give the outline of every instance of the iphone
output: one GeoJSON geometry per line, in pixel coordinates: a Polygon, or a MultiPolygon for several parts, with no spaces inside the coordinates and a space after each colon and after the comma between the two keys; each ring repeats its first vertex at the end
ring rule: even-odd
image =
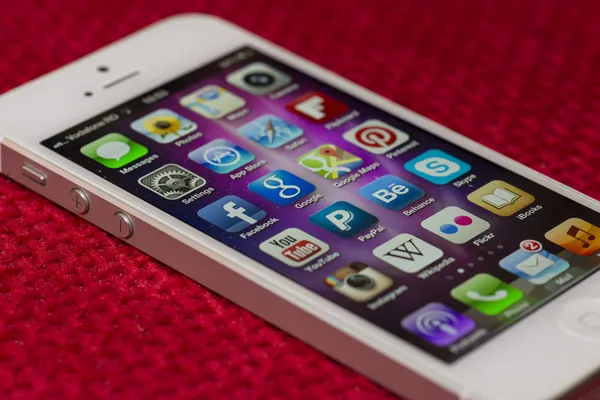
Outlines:
{"type": "Polygon", "coordinates": [[[260,316],[394,392],[409,399],[542,400],[563,398],[594,377],[600,366],[600,244],[600,203],[575,191],[229,23],[210,16],[186,14],[164,20],[0,97],[0,172],[260,316]]]}

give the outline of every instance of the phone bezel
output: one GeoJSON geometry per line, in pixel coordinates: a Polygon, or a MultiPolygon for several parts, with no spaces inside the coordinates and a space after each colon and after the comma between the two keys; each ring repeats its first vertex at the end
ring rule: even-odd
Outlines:
{"type": "Polygon", "coordinates": [[[543,175],[382,97],[233,25],[213,17],[190,14],[171,18],[156,24],[0,97],[0,135],[8,139],[100,191],[123,203],[128,204],[133,212],[151,216],[157,223],[168,227],[177,236],[186,237],[191,245],[257,284],[350,336],[452,392],[458,393],[467,388],[478,393],[514,399],[547,399],[559,396],[600,368],[600,345],[573,337],[560,327],[559,314],[571,301],[583,297],[597,297],[600,287],[600,274],[595,274],[489,342],[452,364],[447,364],[293,282],[285,277],[222,244],[132,195],[41,145],[41,141],[202,65],[241,46],[249,45],[329,84],[523,176],[535,181],[600,213],[600,203],[543,175]],[[108,90],[101,90],[102,86],[116,74],[139,69],[140,76],[108,90]],[[97,74],[98,65],[110,65],[110,73],[97,74]],[[84,98],[83,93],[90,90],[96,95],[84,98]],[[160,49],[161,59],[154,57],[156,49],[160,49]],[[23,124],[34,117],[35,123],[23,124]],[[552,363],[549,362],[548,352],[552,352],[552,363]]]}

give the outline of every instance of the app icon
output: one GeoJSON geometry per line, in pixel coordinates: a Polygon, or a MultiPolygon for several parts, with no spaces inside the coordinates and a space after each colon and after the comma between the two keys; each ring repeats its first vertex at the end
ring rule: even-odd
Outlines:
{"type": "Polygon", "coordinates": [[[476,236],[490,228],[490,224],[486,221],[456,206],[449,206],[426,219],[421,224],[422,227],[451,242],[457,244],[464,244],[476,236]]]}
{"type": "Polygon", "coordinates": [[[373,254],[380,259],[397,268],[407,273],[416,273],[438,260],[443,256],[443,252],[436,247],[424,241],[413,235],[404,233],[397,236],[379,246],[373,250],[373,254]]]}
{"type": "Polygon", "coordinates": [[[360,158],[332,144],[325,144],[299,157],[297,161],[300,165],[330,180],[335,180],[345,175],[354,169],[357,168],[363,164],[363,160],[360,158]]]}
{"type": "Polygon", "coordinates": [[[207,168],[220,174],[226,174],[246,164],[255,159],[254,154],[231,142],[224,139],[217,139],[199,148],[194,150],[188,154],[188,158],[195,162],[200,164],[207,168]]]}
{"type": "Polygon", "coordinates": [[[579,218],[570,218],[549,231],[545,235],[546,239],[578,255],[587,256],[592,254],[600,249],[600,228],[586,221],[579,218]]]}
{"type": "Polygon", "coordinates": [[[266,217],[267,213],[258,207],[234,195],[228,195],[199,210],[197,214],[199,217],[228,232],[233,233],[239,232],[256,223],[266,217]]]}
{"type": "Polygon", "coordinates": [[[359,194],[363,197],[389,210],[398,211],[419,199],[423,197],[425,193],[422,189],[415,186],[394,175],[385,175],[359,189],[359,194]]]}
{"type": "Polygon", "coordinates": [[[295,100],[287,105],[286,108],[290,111],[312,122],[325,123],[349,111],[349,108],[344,104],[320,92],[311,92],[295,100]]]}
{"type": "Polygon", "coordinates": [[[370,152],[376,154],[382,154],[386,153],[409,140],[409,135],[379,120],[372,119],[367,121],[348,131],[343,134],[343,138],[349,142],[370,152]]]}
{"type": "Polygon", "coordinates": [[[518,188],[500,180],[496,180],[488,183],[468,195],[468,200],[493,213],[500,216],[510,216],[535,201],[534,197],[518,188]]]}
{"type": "Polygon", "coordinates": [[[262,116],[239,128],[238,132],[245,137],[267,148],[277,148],[289,142],[303,134],[303,130],[300,128],[274,115],[267,114],[262,116]]]}
{"type": "Polygon", "coordinates": [[[455,288],[450,292],[453,298],[486,315],[491,316],[497,315],[515,303],[523,297],[523,293],[519,290],[508,284],[488,274],[479,274],[468,280],[455,288]]]}
{"type": "Polygon", "coordinates": [[[269,93],[286,85],[292,81],[289,76],[262,62],[254,62],[228,75],[226,79],[228,83],[255,95],[263,95],[269,93]]]}
{"type": "Polygon", "coordinates": [[[197,126],[194,122],[167,109],[159,109],[137,120],[130,125],[132,129],[159,143],[170,143],[196,130],[197,126]]]}
{"type": "Polygon", "coordinates": [[[328,244],[301,230],[296,228],[290,228],[262,242],[259,247],[262,251],[291,267],[300,267],[317,258],[326,253],[330,248],[328,244]]]}
{"type": "Polygon", "coordinates": [[[441,185],[446,184],[457,178],[472,169],[470,165],[440,150],[428,150],[419,156],[407,162],[404,166],[407,170],[435,184],[441,185]]]}
{"type": "Polygon", "coordinates": [[[436,346],[443,347],[450,345],[474,330],[475,326],[474,321],[465,316],[442,304],[438,303],[431,303],[411,314],[402,320],[402,324],[403,328],[419,337],[424,339],[436,346]]]}
{"type": "Polygon", "coordinates": [[[203,187],[207,183],[205,179],[175,164],[168,164],[146,175],[138,180],[139,184],[147,188],[165,198],[171,200],[176,200],[197,189],[203,187]]]}
{"type": "Polygon", "coordinates": [[[325,283],[333,287],[335,291],[357,302],[365,302],[380,294],[392,286],[393,280],[364,263],[358,262],[354,262],[336,271],[331,275],[325,279],[325,283]]]}
{"type": "Polygon", "coordinates": [[[536,285],[542,285],[548,282],[552,279],[568,269],[570,265],[567,261],[545,250],[541,250],[534,252],[520,248],[504,258],[498,264],[504,269],[536,285]]]}
{"type": "Polygon", "coordinates": [[[314,185],[285,170],[276,170],[264,176],[248,185],[249,190],[280,206],[288,205],[313,192],[316,188],[314,185]]]}
{"type": "Polygon", "coordinates": [[[80,151],[82,154],[96,161],[109,168],[115,169],[122,167],[127,164],[142,157],[148,153],[148,149],[137,143],[118,133],[110,133],[82,147],[80,151]]]}
{"type": "Polygon", "coordinates": [[[314,214],[309,218],[311,222],[339,236],[347,238],[353,236],[374,224],[379,220],[376,217],[345,201],[339,201],[334,203],[314,214]]]}
{"type": "Polygon", "coordinates": [[[184,97],[180,100],[180,104],[202,116],[211,119],[217,119],[222,117],[245,106],[245,101],[240,97],[216,85],[208,85],[184,97]]]}

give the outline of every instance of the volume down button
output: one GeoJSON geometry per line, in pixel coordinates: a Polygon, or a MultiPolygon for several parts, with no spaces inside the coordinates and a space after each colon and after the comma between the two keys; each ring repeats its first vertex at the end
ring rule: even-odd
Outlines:
{"type": "Polygon", "coordinates": [[[133,221],[130,216],[120,210],[119,212],[115,213],[113,217],[114,230],[116,234],[120,237],[124,239],[130,238],[134,232],[134,226],[133,221]]]}

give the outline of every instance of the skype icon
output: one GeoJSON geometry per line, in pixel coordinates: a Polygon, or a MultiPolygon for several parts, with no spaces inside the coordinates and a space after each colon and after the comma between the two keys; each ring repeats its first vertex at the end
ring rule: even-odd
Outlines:
{"type": "Polygon", "coordinates": [[[407,162],[404,166],[407,170],[435,184],[440,185],[446,184],[457,178],[472,169],[470,165],[440,150],[428,150],[419,156],[407,162]]]}

